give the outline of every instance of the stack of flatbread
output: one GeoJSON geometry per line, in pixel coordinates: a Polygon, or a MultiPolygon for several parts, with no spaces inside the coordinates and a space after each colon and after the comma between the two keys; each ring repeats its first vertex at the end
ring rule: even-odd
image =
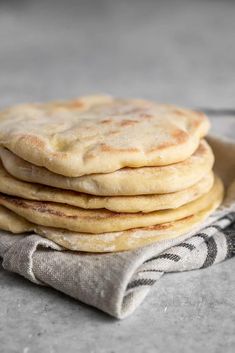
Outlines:
{"type": "Polygon", "coordinates": [[[167,105],[163,105],[139,99],[115,99],[109,96],[90,96],[71,101],[40,104],[20,105],[0,112],[0,228],[16,234],[32,231],[45,237],[70,250],[93,252],[112,252],[133,249],[164,239],[176,237],[189,231],[204,221],[206,217],[218,207],[223,197],[223,186],[221,181],[212,171],[214,160],[213,152],[204,138],[209,129],[209,122],[205,114],[167,105]]]}

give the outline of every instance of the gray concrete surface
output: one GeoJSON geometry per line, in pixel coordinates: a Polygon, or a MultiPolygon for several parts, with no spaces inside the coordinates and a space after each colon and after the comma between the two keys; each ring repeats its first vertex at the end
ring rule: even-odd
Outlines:
{"type": "MultiPolygon", "coordinates": [[[[234,108],[235,76],[234,66],[235,58],[234,34],[235,30],[235,2],[227,0],[222,1],[202,0],[197,1],[111,0],[84,1],[80,0],[55,1],[49,0],[0,0],[0,106],[26,101],[72,97],[93,92],[109,92],[117,95],[138,96],[196,107],[223,108],[234,108]]],[[[230,260],[224,263],[205,270],[167,275],[156,285],[142,306],[129,318],[123,321],[117,321],[98,311],[75,301],[51,289],[39,287],[16,275],[0,270],[0,353],[74,352],[101,353],[134,352],[138,353],[169,352],[194,353],[204,351],[210,353],[235,352],[235,316],[234,299],[235,287],[234,280],[235,260],[230,260]]],[[[231,117],[224,120],[225,124],[230,124],[231,117]]],[[[216,131],[217,121],[215,117],[213,127],[216,131]]]]}
{"type": "MultiPolygon", "coordinates": [[[[235,346],[235,306],[234,302],[235,284],[234,277],[235,261],[232,259],[204,270],[165,275],[153,289],[139,309],[129,318],[120,322],[97,310],[76,301],[52,289],[39,287],[14,274],[8,273],[0,268],[0,353],[31,353],[43,352],[62,353],[66,352],[109,353],[129,352],[133,350],[138,353],[153,352],[170,352],[192,353],[206,350],[207,353],[234,352],[235,346]]],[[[218,127],[218,118],[212,118],[213,125],[212,130],[217,134],[222,132],[218,127]]],[[[224,117],[225,126],[234,123],[234,117],[224,117]]],[[[234,138],[235,132],[231,130],[229,137],[234,138]]]]}
{"type": "Polygon", "coordinates": [[[184,353],[205,352],[209,353],[234,352],[235,343],[234,330],[235,315],[234,308],[234,272],[235,268],[233,259],[205,270],[189,272],[182,274],[173,274],[165,275],[153,289],[144,303],[135,314],[123,321],[118,321],[106,315],[67,297],[51,289],[39,287],[13,274],[9,274],[3,271],[0,272],[0,296],[1,300],[0,321],[0,330],[1,353],[29,353],[49,352],[58,353],[70,352],[103,353],[136,352],[140,353],[153,352],[179,352],[184,353]]]}
{"type": "Polygon", "coordinates": [[[0,0],[0,57],[1,105],[10,104],[23,101],[73,97],[81,94],[95,92],[110,92],[117,95],[139,96],[194,106],[234,107],[235,77],[234,63],[235,59],[234,35],[235,31],[235,2],[231,0],[115,0],[0,0]]]}

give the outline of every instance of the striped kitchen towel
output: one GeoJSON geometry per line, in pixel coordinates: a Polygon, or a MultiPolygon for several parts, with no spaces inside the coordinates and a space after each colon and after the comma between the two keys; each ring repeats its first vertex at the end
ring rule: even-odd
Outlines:
{"type": "Polygon", "coordinates": [[[235,255],[235,210],[214,221],[217,216],[211,216],[208,221],[209,224],[191,237],[185,236],[180,237],[181,241],[174,239],[130,252],[125,252],[118,254],[86,254],[63,251],[54,243],[37,235],[21,236],[12,236],[3,231],[0,238],[0,254],[3,258],[3,268],[20,274],[37,284],[49,285],[73,297],[98,308],[120,319],[128,316],[136,309],[146,296],[152,287],[161,277],[164,273],[171,272],[185,271],[204,268],[228,259],[235,255]]]}
{"type": "Polygon", "coordinates": [[[235,256],[235,212],[231,212],[225,216],[205,228],[190,238],[178,244],[156,256],[152,257],[144,262],[138,269],[129,283],[127,287],[126,295],[134,292],[137,288],[144,287],[143,291],[148,291],[151,286],[166,272],[175,272],[188,270],[205,268],[235,256]]]}

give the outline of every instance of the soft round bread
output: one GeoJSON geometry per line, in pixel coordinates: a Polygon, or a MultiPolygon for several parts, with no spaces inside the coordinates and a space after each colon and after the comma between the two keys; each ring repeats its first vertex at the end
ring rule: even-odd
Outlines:
{"type": "Polygon", "coordinates": [[[216,176],[214,184],[211,190],[196,200],[178,208],[170,210],[164,210],[147,213],[117,213],[106,210],[87,210],[67,205],[49,202],[31,201],[2,194],[0,194],[0,205],[8,208],[17,214],[25,218],[30,222],[40,225],[51,227],[61,228],[77,232],[88,233],[99,233],[120,231],[135,228],[145,227],[178,220],[192,215],[208,207],[214,200],[221,199],[223,192],[223,186],[220,179],[216,176]]]}
{"type": "Polygon", "coordinates": [[[7,149],[0,148],[0,156],[5,169],[12,175],[19,179],[29,182],[38,183],[63,189],[67,189],[99,196],[145,195],[150,194],[162,194],[176,192],[190,187],[195,184],[211,171],[214,161],[214,156],[212,150],[205,140],[202,140],[198,148],[193,155],[184,161],[170,165],[161,167],[124,168],[112,173],[88,175],[76,178],[66,177],[51,172],[45,168],[36,166],[18,157],[7,149]]]}
{"type": "Polygon", "coordinates": [[[212,199],[205,209],[185,218],[175,221],[154,226],[127,230],[119,232],[106,233],[100,234],[91,234],[70,232],[64,229],[52,228],[30,224],[23,218],[15,214],[7,208],[0,206],[0,229],[9,230],[13,233],[20,233],[32,231],[40,235],[53,241],[66,249],[77,251],[82,251],[95,253],[112,252],[131,250],[160,241],[178,237],[191,231],[200,225],[220,204],[222,202],[223,194],[221,193],[217,195],[217,197],[212,199]]]}
{"type": "Polygon", "coordinates": [[[11,233],[15,234],[28,232],[33,230],[34,225],[33,225],[25,219],[8,209],[2,206],[0,206],[0,229],[11,232],[11,233]]]}
{"type": "Polygon", "coordinates": [[[213,184],[214,176],[212,172],[211,172],[194,185],[184,190],[173,193],[152,195],[130,196],[114,196],[108,197],[90,195],[41,185],[22,181],[15,178],[6,171],[0,161],[0,192],[5,194],[19,197],[31,200],[48,201],[67,204],[86,209],[107,209],[111,211],[132,213],[139,212],[150,212],[163,209],[177,208],[185,204],[198,198],[210,190],[213,184]]]}
{"type": "Polygon", "coordinates": [[[51,240],[60,245],[66,249],[74,251],[80,251],[96,253],[127,251],[146,246],[160,241],[178,237],[191,231],[202,223],[219,205],[221,201],[218,201],[213,203],[206,209],[195,214],[179,220],[154,226],[149,227],[132,229],[119,232],[98,234],[75,233],[60,229],[37,226],[35,226],[35,232],[46,238],[51,240]]]}
{"type": "Polygon", "coordinates": [[[109,173],[125,167],[159,166],[166,165],[182,161],[190,157],[197,148],[201,138],[207,134],[209,127],[209,122],[206,116],[202,113],[184,109],[174,106],[158,104],[144,100],[132,99],[117,99],[107,96],[90,96],[67,102],[55,102],[44,104],[26,104],[7,109],[0,114],[0,145],[4,146],[22,158],[36,165],[45,167],[52,172],[66,176],[75,177],[96,173],[109,173]]]}

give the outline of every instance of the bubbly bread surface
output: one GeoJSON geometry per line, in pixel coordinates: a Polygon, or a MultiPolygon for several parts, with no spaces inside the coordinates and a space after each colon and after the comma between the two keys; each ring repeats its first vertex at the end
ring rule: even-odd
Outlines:
{"type": "Polygon", "coordinates": [[[98,196],[115,196],[134,195],[161,194],[174,192],[185,189],[195,184],[211,171],[214,161],[214,156],[210,147],[206,141],[202,140],[194,154],[184,161],[165,166],[159,167],[124,168],[112,173],[102,174],[95,174],[78,177],[67,177],[57,174],[51,172],[45,168],[36,166],[20,158],[5,148],[0,148],[0,157],[5,169],[12,175],[19,179],[29,182],[38,183],[63,189],[71,190],[98,196]]]}
{"type": "Polygon", "coordinates": [[[2,229],[9,230],[14,233],[21,233],[27,231],[33,231],[38,234],[53,241],[66,249],[77,251],[93,252],[94,253],[113,252],[131,250],[154,243],[172,238],[175,238],[193,230],[201,224],[221,203],[223,199],[223,188],[222,183],[220,183],[217,190],[216,197],[211,198],[210,201],[204,209],[190,216],[174,221],[147,227],[131,229],[118,232],[108,232],[100,234],[85,233],[73,232],[63,229],[47,227],[29,223],[22,217],[16,214],[7,208],[0,206],[0,228],[2,229]],[[16,225],[15,229],[10,228],[10,225],[15,223],[16,225]]]}
{"type": "Polygon", "coordinates": [[[2,206],[0,206],[0,229],[3,230],[8,231],[14,234],[18,234],[33,231],[34,225],[29,222],[25,219],[12,211],[2,206]]]}
{"type": "Polygon", "coordinates": [[[90,96],[67,102],[55,102],[44,104],[27,104],[9,108],[0,113],[0,145],[6,147],[20,157],[36,165],[44,167],[51,171],[65,176],[74,177],[97,173],[109,173],[125,167],[161,166],[179,162],[188,158],[197,149],[200,139],[207,134],[209,127],[209,121],[203,113],[193,111],[169,105],[158,104],[144,100],[132,99],[116,99],[109,96],[90,96]]]}
{"type": "Polygon", "coordinates": [[[177,220],[190,216],[208,207],[215,199],[220,198],[223,191],[223,186],[221,180],[215,176],[214,184],[210,191],[199,198],[187,204],[175,209],[164,210],[147,213],[117,213],[102,209],[100,210],[87,210],[80,208],[57,203],[27,200],[5,195],[0,193],[0,204],[26,219],[30,222],[49,227],[63,228],[72,231],[86,233],[99,233],[120,231],[134,228],[138,228],[160,224],[177,220]]]}
{"type": "Polygon", "coordinates": [[[209,173],[198,182],[189,188],[173,193],[165,194],[126,196],[95,196],[68,190],[64,190],[56,188],[19,180],[9,174],[4,168],[0,161],[0,192],[9,195],[24,198],[29,200],[46,201],[67,204],[86,209],[100,209],[104,208],[111,211],[128,213],[143,212],[150,212],[163,209],[176,208],[181,206],[200,197],[205,193],[209,191],[213,184],[214,176],[212,172],[209,173]]]}

